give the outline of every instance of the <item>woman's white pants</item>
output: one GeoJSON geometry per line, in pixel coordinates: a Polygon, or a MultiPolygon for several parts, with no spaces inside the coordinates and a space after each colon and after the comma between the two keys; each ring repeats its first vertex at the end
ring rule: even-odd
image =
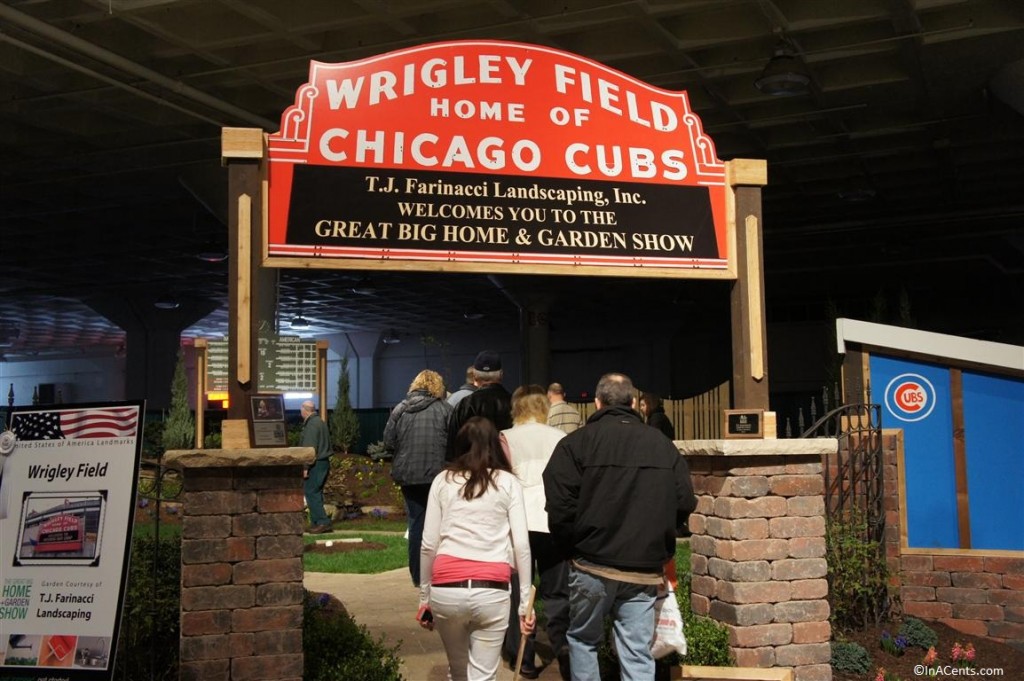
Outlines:
{"type": "Polygon", "coordinates": [[[510,592],[497,589],[432,587],[430,591],[430,605],[434,618],[435,628],[440,635],[447,654],[449,666],[449,678],[453,681],[488,681],[496,679],[500,667],[502,645],[509,618],[510,592]]]}

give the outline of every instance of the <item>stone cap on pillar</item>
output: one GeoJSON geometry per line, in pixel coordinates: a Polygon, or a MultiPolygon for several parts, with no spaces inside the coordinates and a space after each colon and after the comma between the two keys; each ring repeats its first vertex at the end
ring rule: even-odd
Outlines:
{"type": "Polygon", "coordinates": [[[228,467],[306,466],[314,463],[316,454],[315,449],[311,447],[289,447],[283,448],[215,449],[168,450],[162,459],[163,465],[178,470],[195,468],[228,467]]]}
{"type": "Polygon", "coordinates": [[[793,438],[791,439],[747,439],[691,440],[675,441],[680,453],[685,456],[770,456],[835,454],[838,450],[838,440],[834,438],[793,438]]]}

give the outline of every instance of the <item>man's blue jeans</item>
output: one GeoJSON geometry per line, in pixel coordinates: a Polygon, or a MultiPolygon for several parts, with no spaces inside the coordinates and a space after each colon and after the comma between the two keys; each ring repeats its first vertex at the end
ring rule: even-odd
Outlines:
{"type": "Polygon", "coordinates": [[[622,681],[649,681],[655,677],[655,663],[650,649],[655,627],[655,614],[654,610],[657,587],[653,585],[639,585],[602,578],[572,567],[569,574],[570,596],[570,623],[567,635],[573,681],[592,681],[599,678],[598,649],[604,637],[604,618],[610,614],[613,619],[613,632],[622,681]]]}

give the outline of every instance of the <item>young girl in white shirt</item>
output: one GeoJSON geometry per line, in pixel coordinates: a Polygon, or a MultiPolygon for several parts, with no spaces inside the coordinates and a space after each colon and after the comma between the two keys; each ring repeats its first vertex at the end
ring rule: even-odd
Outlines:
{"type": "Polygon", "coordinates": [[[421,550],[420,624],[426,628],[438,628],[448,657],[450,678],[454,681],[485,681],[497,678],[510,604],[511,558],[520,576],[520,629],[526,635],[534,629],[534,614],[527,611],[531,581],[528,530],[521,486],[502,453],[497,430],[488,418],[472,417],[460,428],[455,441],[455,460],[433,480],[429,494],[421,550]]]}

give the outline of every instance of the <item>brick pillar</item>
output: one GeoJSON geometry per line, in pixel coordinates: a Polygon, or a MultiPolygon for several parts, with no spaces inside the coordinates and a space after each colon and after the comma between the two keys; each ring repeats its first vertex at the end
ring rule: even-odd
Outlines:
{"type": "Polygon", "coordinates": [[[313,461],[314,454],[312,448],[172,451],[165,454],[164,463],[183,472],[180,681],[247,681],[265,679],[301,681],[303,673],[302,625],[303,621],[303,512],[302,465],[313,461]]]}
{"type": "Polygon", "coordinates": [[[791,667],[797,681],[831,681],[829,604],[825,547],[824,488],[820,455],[836,448],[835,439],[807,440],[726,440],[681,442],[680,447],[691,469],[699,506],[691,517],[692,606],[695,613],[712,617],[728,627],[731,651],[739,667],[791,667]]]}

